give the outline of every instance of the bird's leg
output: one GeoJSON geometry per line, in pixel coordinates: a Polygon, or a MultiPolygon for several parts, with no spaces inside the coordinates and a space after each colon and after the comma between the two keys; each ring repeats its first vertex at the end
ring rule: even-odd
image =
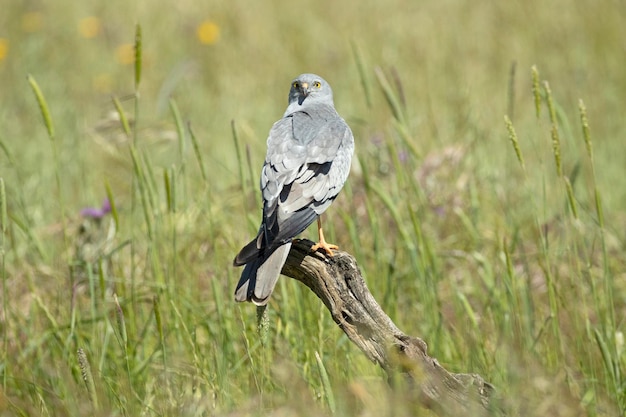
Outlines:
{"type": "Polygon", "coordinates": [[[329,257],[333,257],[335,254],[331,251],[340,248],[336,245],[327,243],[325,240],[322,228],[321,221],[319,215],[317,219],[318,226],[319,242],[311,247],[311,251],[316,251],[319,249],[323,249],[329,257]]]}

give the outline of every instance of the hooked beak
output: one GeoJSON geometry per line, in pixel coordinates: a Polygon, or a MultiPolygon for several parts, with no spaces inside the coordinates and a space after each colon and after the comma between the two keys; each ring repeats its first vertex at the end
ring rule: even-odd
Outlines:
{"type": "Polygon", "coordinates": [[[302,84],[301,82],[300,95],[298,102],[301,105],[309,94],[309,84],[305,82],[303,82],[302,84]]]}

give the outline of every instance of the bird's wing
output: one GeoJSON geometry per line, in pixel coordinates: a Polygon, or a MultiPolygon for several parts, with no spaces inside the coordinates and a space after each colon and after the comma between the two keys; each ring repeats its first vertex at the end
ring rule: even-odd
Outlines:
{"type": "Polygon", "coordinates": [[[322,105],[303,111],[294,113],[278,121],[271,130],[268,140],[268,151],[261,177],[261,185],[264,201],[264,220],[260,230],[264,235],[265,245],[270,246],[286,242],[305,230],[330,204],[342,187],[347,175],[346,162],[349,170],[349,156],[347,161],[340,149],[345,142],[352,141],[352,132],[331,106],[322,105]]]}

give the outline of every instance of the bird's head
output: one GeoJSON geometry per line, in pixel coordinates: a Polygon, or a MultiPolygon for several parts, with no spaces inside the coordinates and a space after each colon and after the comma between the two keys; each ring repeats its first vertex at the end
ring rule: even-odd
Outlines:
{"type": "Polygon", "coordinates": [[[322,78],[314,74],[301,74],[292,81],[289,96],[289,102],[290,108],[293,104],[302,105],[306,102],[322,101],[332,105],[333,101],[332,89],[328,83],[322,78]]]}

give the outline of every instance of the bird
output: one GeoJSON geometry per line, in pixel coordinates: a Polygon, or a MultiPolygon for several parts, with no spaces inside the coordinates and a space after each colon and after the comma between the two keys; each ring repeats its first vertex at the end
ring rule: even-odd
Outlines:
{"type": "Polygon", "coordinates": [[[241,249],[233,261],[234,266],[245,266],[235,291],[235,300],[239,302],[249,301],[259,306],[264,306],[268,303],[291,247],[293,239],[317,220],[319,241],[311,247],[312,251],[322,250],[331,258],[338,247],[325,241],[320,216],[333,202],[342,188],[349,174],[354,147],[354,139],[351,129],[335,109],[332,89],[328,82],[318,75],[305,73],[291,81],[287,107],[282,118],[274,123],[268,135],[266,156],[261,172],[260,185],[263,201],[262,221],[256,237],[241,249]]]}

